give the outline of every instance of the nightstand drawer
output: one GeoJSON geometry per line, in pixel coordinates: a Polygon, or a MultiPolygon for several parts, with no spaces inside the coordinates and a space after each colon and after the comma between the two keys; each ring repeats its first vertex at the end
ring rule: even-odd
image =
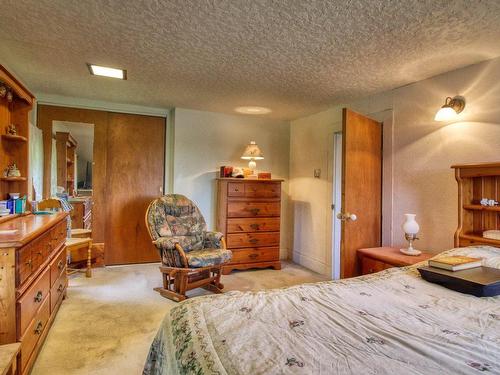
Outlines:
{"type": "Polygon", "coordinates": [[[364,275],[379,272],[388,268],[394,267],[393,266],[383,262],[373,259],[365,257],[362,260],[362,274],[364,275]]]}

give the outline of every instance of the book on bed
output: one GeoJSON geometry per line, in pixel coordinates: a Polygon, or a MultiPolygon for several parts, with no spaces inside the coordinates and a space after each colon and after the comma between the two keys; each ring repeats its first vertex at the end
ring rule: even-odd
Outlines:
{"type": "Polygon", "coordinates": [[[482,258],[476,258],[464,256],[447,256],[434,259],[428,261],[429,266],[447,270],[452,271],[456,271],[479,267],[481,266],[482,262],[482,258]]]}
{"type": "Polygon", "coordinates": [[[441,285],[449,289],[463,293],[470,294],[480,297],[492,297],[500,294],[500,269],[482,266],[480,267],[457,271],[452,271],[431,267],[419,267],[418,270],[424,280],[441,285]]]}

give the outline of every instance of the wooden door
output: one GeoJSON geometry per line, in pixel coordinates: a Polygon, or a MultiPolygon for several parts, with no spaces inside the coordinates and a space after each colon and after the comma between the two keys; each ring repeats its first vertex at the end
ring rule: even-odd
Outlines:
{"type": "Polygon", "coordinates": [[[146,210],[150,202],[162,194],[164,182],[165,140],[165,118],[117,113],[108,113],[106,178],[107,184],[106,244],[105,259],[106,265],[152,262],[160,261],[156,248],[152,245],[144,220],[146,210]]]}
{"type": "Polygon", "coordinates": [[[343,112],[343,135],[342,176],[342,211],[340,220],[342,220],[341,233],[341,278],[354,277],[359,274],[359,267],[356,253],[359,248],[378,247],[381,243],[381,204],[382,170],[382,124],[345,108],[343,112]]]}

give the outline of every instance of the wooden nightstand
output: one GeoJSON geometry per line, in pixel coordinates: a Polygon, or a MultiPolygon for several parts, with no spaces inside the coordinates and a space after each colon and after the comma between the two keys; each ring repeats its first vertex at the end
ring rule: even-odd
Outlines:
{"type": "Polygon", "coordinates": [[[377,248],[368,248],[358,249],[357,254],[360,260],[361,268],[361,272],[363,275],[378,272],[388,268],[407,266],[423,261],[427,260],[433,256],[433,255],[424,252],[418,256],[410,256],[400,253],[399,248],[383,247],[379,247],[377,248]]]}

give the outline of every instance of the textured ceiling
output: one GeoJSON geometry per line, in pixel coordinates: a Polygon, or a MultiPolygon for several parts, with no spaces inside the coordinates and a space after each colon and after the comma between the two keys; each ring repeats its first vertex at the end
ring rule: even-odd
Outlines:
{"type": "Polygon", "coordinates": [[[235,107],[245,105],[266,106],[273,110],[267,117],[289,119],[316,112],[334,104],[393,88],[500,55],[500,0],[352,0],[348,1],[258,0],[189,0],[157,1],[7,0],[2,0],[0,24],[0,61],[13,68],[35,93],[46,93],[158,107],[181,107],[231,113],[235,107]],[[128,69],[128,82],[89,76],[86,62],[128,69]]]}

